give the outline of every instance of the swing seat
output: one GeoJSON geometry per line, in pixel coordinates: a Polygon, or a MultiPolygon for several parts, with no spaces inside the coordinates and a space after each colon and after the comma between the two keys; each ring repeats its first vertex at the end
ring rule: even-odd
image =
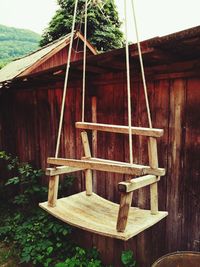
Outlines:
{"type": "Polygon", "coordinates": [[[155,224],[167,216],[168,212],[160,211],[156,215],[152,215],[150,210],[145,210],[137,208],[131,207],[129,211],[128,223],[124,232],[118,232],[116,229],[116,225],[119,207],[119,205],[103,198],[94,193],[90,196],[87,196],[85,191],[80,193],[63,198],[57,200],[55,208],[48,206],[48,202],[41,203],[40,207],[46,211],[60,220],[71,225],[90,232],[109,237],[123,240],[125,241],[136,235],[155,224]]]}
{"type": "MultiPolygon", "coordinates": [[[[162,220],[168,213],[164,211],[158,211],[157,183],[161,176],[165,175],[165,169],[158,167],[157,150],[156,138],[163,134],[163,129],[153,129],[138,127],[132,127],[132,134],[146,136],[148,137],[149,147],[148,145],[149,153],[150,166],[147,166],[92,157],[89,144],[87,132],[81,132],[82,142],[85,156],[80,159],[52,158],[47,158],[47,163],[55,165],[55,168],[47,168],[46,174],[50,176],[48,201],[39,204],[41,208],[48,212],[52,215],[66,223],[84,230],[101,235],[123,240],[127,240],[162,220]],[[113,203],[99,196],[92,191],[92,170],[94,170],[140,176],[127,181],[123,181],[118,184],[118,190],[121,196],[120,204],[113,203]],[[86,192],[82,192],[65,198],[57,199],[59,175],[78,171],[84,171],[86,182],[86,192]],[[133,191],[146,186],[150,186],[151,196],[151,210],[147,210],[131,207],[131,204],[133,191]]],[[[77,122],[75,127],[83,129],[128,134],[128,128],[124,126],[88,123],[77,122]]]]}

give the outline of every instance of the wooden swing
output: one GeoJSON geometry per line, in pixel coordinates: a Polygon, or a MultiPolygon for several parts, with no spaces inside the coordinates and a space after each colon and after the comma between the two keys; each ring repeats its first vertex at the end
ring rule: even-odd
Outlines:
{"type": "MultiPolygon", "coordinates": [[[[46,169],[46,173],[49,177],[49,183],[48,202],[40,203],[40,207],[59,219],[69,224],[87,231],[117,239],[127,240],[155,224],[168,215],[166,211],[158,211],[158,189],[157,184],[161,176],[165,175],[165,170],[158,167],[157,143],[157,139],[163,135],[163,130],[152,128],[144,71],[136,23],[135,19],[136,34],[138,41],[138,48],[140,61],[149,122],[150,128],[136,127],[131,127],[131,106],[130,87],[129,58],[128,41],[126,41],[127,82],[128,102],[128,126],[113,125],[84,122],[85,84],[86,48],[86,42],[84,43],[83,78],[82,122],[76,122],[76,128],[85,130],[100,131],[124,134],[129,134],[129,143],[130,163],[108,160],[92,157],[87,132],[83,131],[81,136],[84,152],[84,157],[80,159],[74,159],[58,158],[58,155],[63,118],[66,93],[73,38],[71,38],[66,73],[65,85],[64,87],[61,112],[55,158],[48,158],[46,162],[57,167],[46,169]],[[94,193],[92,189],[92,170],[133,175],[138,177],[133,179],[119,183],[118,188],[120,195],[120,203],[119,205],[103,198],[94,193]],[[82,171],[85,173],[85,183],[86,191],[65,198],[57,199],[59,179],[59,175],[73,172],[82,171]],[[132,135],[146,136],[148,139],[148,146],[149,166],[139,165],[133,163],[132,147],[132,135]],[[147,210],[131,207],[133,191],[146,186],[150,186],[150,203],[151,209],[147,210]]],[[[76,13],[78,0],[76,0],[75,4],[73,25],[72,26],[72,37],[74,30],[76,13]]],[[[86,0],[85,11],[85,37],[87,29],[87,0],[86,0]]],[[[134,18],[135,20],[134,6],[132,1],[134,18]]],[[[126,14],[126,5],[125,7],[125,16],[126,14]]]]}

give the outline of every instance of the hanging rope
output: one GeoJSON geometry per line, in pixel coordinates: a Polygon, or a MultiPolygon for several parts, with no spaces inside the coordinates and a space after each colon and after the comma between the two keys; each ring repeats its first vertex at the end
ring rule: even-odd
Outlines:
{"type": "Polygon", "coordinates": [[[87,0],[85,0],[85,17],[84,34],[84,48],[83,65],[83,81],[82,86],[83,90],[82,95],[82,122],[84,122],[85,114],[85,88],[86,72],[86,60],[87,44],[86,42],[87,38],[87,0]]]}
{"type": "Polygon", "coordinates": [[[64,86],[62,101],[61,110],[59,125],[59,127],[56,146],[55,158],[59,157],[58,156],[60,144],[60,140],[62,127],[64,114],[64,110],[65,104],[66,94],[68,82],[69,73],[71,57],[72,47],[74,36],[75,23],[76,15],[77,10],[78,0],[76,0],[75,3],[73,19],[72,27],[71,31],[70,42],[68,54],[68,58],[67,63],[66,72],[64,86]]]}
{"type": "Polygon", "coordinates": [[[126,47],[126,61],[127,79],[127,89],[128,107],[128,118],[129,136],[129,150],[130,164],[133,164],[133,159],[132,142],[132,134],[131,123],[132,119],[131,114],[131,102],[130,77],[130,70],[129,53],[128,37],[127,13],[127,8],[126,1],[128,0],[124,0],[125,18],[125,29],[126,47]]]}
{"type": "Polygon", "coordinates": [[[140,43],[139,39],[139,35],[138,31],[136,15],[135,10],[134,4],[134,0],[131,0],[133,15],[135,28],[137,43],[138,50],[140,63],[141,69],[142,78],[144,91],[145,98],[147,111],[149,126],[151,128],[152,128],[152,124],[150,108],[148,97],[146,81],[145,77],[144,66],[142,56],[140,43]]]}

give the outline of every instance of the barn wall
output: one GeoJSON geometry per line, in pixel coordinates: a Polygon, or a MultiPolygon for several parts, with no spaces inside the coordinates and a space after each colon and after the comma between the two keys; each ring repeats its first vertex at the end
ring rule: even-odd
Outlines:
{"type": "MultiPolygon", "coordinates": [[[[141,267],[149,267],[153,261],[163,254],[178,250],[200,250],[200,241],[199,230],[200,220],[199,216],[200,208],[199,194],[200,190],[199,180],[200,152],[200,78],[188,78],[181,77],[174,79],[157,79],[148,82],[150,103],[154,128],[163,128],[165,133],[158,143],[160,167],[166,167],[167,173],[159,183],[159,202],[160,210],[166,210],[170,213],[166,219],[127,242],[120,241],[87,233],[78,229],[76,239],[85,246],[96,246],[100,251],[104,262],[119,267],[121,250],[132,249],[141,267]]],[[[0,98],[0,117],[1,125],[0,129],[1,135],[0,142],[1,148],[19,156],[21,160],[32,162],[35,166],[46,168],[46,157],[54,155],[62,91],[63,86],[62,82],[56,82],[44,87],[31,85],[29,88],[4,91],[0,98]]],[[[126,82],[124,74],[109,74],[100,77],[102,82],[87,85],[87,100],[86,119],[91,121],[91,100],[93,94],[97,97],[97,122],[117,124],[127,124],[126,82]],[[106,84],[106,80],[112,81],[106,84]]],[[[60,155],[64,157],[82,157],[82,150],[80,138],[80,130],[74,129],[74,122],[81,120],[81,87],[79,83],[71,83],[68,90],[66,102],[66,109],[63,128],[60,155]]],[[[97,157],[129,161],[128,150],[128,138],[118,134],[98,133],[98,146],[97,157]]],[[[143,90],[140,81],[132,81],[132,124],[138,126],[148,126],[143,90]]],[[[119,174],[108,174],[97,172],[97,186],[95,190],[100,195],[116,202],[120,201],[117,190],[117,183],[125,178],[119,174]]],[[[133,137],[133,147],[134,161],[140,163],[147,163],[147,146],[145,138],[133,137]]],[[[149,192],[146,188],[134,192],[133,204],[143,208],[149,208],[149,192]]],[[[84,189],[84,181],[80,174],[77,174],[76,191],[84,189]]]]}

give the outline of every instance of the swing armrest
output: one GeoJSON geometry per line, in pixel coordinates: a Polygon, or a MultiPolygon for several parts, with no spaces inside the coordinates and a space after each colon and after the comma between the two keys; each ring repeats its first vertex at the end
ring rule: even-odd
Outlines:
{"type": "Polygon", "coordinates": [[[160,179],[160,177],[159,176],[151,175],[146,175],[144,176],[132,179],[128,181],[120,182],[118,185],[118,190],[121,192],[128,193],[138,189],[155,183],[159,181],[160,179]]]}
{"type": "Polygon", "coordinates": [[[58,166],[54,168],[46,168],[45,174],[48,176],[53,176],[58,175],[71,173],[84,170],[84,168],[80,168],[65,166],[58,166]]]}

